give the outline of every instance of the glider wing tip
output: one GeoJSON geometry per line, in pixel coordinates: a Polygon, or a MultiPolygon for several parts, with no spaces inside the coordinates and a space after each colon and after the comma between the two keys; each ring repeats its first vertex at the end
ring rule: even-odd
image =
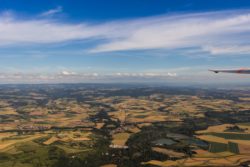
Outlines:
{"type": "Polygon", "coordinates": [[[219,71],[215,70],[208,70],[214,72],[215,73],[219,73],[219,71]]]}

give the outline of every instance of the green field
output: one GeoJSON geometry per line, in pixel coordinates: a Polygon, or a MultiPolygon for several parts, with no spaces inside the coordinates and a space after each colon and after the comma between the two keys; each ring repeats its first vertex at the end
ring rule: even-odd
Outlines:
{"type": "Polygon", "coordinates": [[[235,134],[237,133],[220,133],[212,132],[210,133],[206,133],[207,135],[211,135],[224,138],[226,139],[237,140],[250,140],[250,134],[239,133],[235,134]]]}
{"type": "Polygon", "coordinates": [[[228,149],[228,145],[226,144],[214,142],[208,142],[210,143],[209,148],[209,152],[215,153],[227,151],[228,149]]]}
{"type": "Polygon", "coordinates": [[[239,154],[239,150],[238,145],[237,143],[229,142],[228,144],[213,142],[208,142],[210,143],[209,148],[209,152],[216,153],[228,151],[232,153],[239,154]]]}
{"type": "Polygon", "coordinates": [[[229,151],[236,154],[239,154],[239,148],[237,143],[230,142],[228,143],[229,151]]]}

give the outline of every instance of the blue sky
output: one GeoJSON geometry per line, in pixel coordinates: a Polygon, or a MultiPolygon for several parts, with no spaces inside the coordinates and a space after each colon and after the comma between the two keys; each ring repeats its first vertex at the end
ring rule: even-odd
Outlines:
{"type": "Polygon", "coordinates": [[[249,76],[243,75],[224,74],[214,75],[206,70],[212,68],[233,68],[250,67],[250,0],[244,0],[135,0],[108,0],[102,1],[93,0],[89,1],[81,0],[45,0],[41,1],[33,0],[0,0],[0,83],[47,83],[70,82],[163,82],[196,83],[250,83],[249,76]]]}

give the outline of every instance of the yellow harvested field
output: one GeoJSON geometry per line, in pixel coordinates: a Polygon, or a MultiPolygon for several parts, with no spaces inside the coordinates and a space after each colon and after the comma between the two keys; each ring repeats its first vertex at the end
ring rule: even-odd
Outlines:
{"type": "Polygon", "coordinates": [[[214,154],[212,153],[211,153],[206,150],[200,149],[194,150],[195,154],[196,152],[195,156],[197,155],[210,154],[214,154]]]}
{"type": "Polygon", "coordinates": [[[151,126],[153,124],[151,123],[142,123],[138,124],[138,127],[141,128],[147,126],[151,126]]]}
{"type": "Polygon", "coordinates": [[[168,160],[166,161],[161,161],[153,160],[146,162],[142,163],[145,164],[149,164],[164,167],[183,166],[206,166],[212,166],[216,167],[221,166],[235,166],[233,167],[239,166],[239,164],[243,162],[250,161],[250,154],[234,155],[234,154],[232,155],[228,154],[228,156],[222,157],[217,156],[213,157],[204,157],[198,158],[200,157],[192,158],[188,158],[175,161],[168,160]]]}
{"type": "Polygon", "coordinates": [[[210,142],[214,142],[228,144],[228,140],[227,140],[223,138],[211,135],[198,135],[200,136],[195,136],[198,138],[202,140],[204,140],[210,142]]]}
{"type": "Polygon", "coordinates": [[[232,126],[232,124],[222,124],[224,125],[210,126],[205,130],[196,131],[197,134],[207,133],[212,132],[225,132],[223,131],[227,128],[225,127],[232,126]]]}
{"type": "Polygon", "coordinates": [[[3,131],[16,129],[17,126],[15,122],[10,122],[12,123],[6,123],[8,124],[2,123],[0,123],[0,130],[3,131]]]}
{"type": "Polygon", "coordinates": [[[10,104],[6,101],[4,101],[0,100],[0,107],[2,108],[10,106],[8,105],[10,104]]]}
{"type": "Polygon", "coordinates": [[[148,122],[146,121],[150,122],[154,122],[158,121],[156,122],[162,121],[166,121],[168,117],[169,116],[159,115],[154,115],[146,117],[146,120],[144,121],[148,122]]]}
{"type": "Polygon", "coordinates": [[[71,139],[74,141],[87,141],[92,140],[90,138],[86,137],[79,137],[81,138],[77,138],[71,139]]]}
{"type": "Polygon", "coordinates": [[[250,161],[250,154],[244,154],[240,155],[230,156],[226,158],[227,160],[232,162],[235,163],[239,162],[250,161]]]}
{"type": "Polygon", "coordinates": [[[236,143],[250,146],[250,141],[248,140],[227,140],[235,143],[236,143]]]}
{"type": "MultiPolygon", "coordinates": [[[[200,166],[204,165],[205,162],[206,164],[207,159],[205,158],[187,158],[184,162],[183,160],[181,164],[184,166],[184,165],[187,166],[200,166]]],[[[178,160],[177,163],[178,165],[178,160]]]]}
{"type": "Polygon", "coordinates": [[[153,151],[167,155],[171,157],[183,157],[186,155],[183,153],[177,152],[172,150],[158,147],[152,147],[152,149],[153,151]]]}
{"type": "Polygon", "coordinates": [[[127,130],[133,133],[137,133],[141,131],[139,128],[135,127],[132,127],[127,130]]]}
{"type": "Polygon", "coordinates": [[[30,113],[29,114],[29,115],[34,116],[44,116],[48,114],[48,109],[46,108],[38,107],[34,107],[30,113]]]}
{"type": "Polygon", "coordinates": [[[169,161],[167,162],[165,161],[151,160],[147,162],[144,162],[141,164],[146,165],[152,165],[164,167],[168,167],[171,166],[176,165],[176,161],[169,161]]]}
{"type": "Polygon", "coordinates": [[[205,150],[195,150],[196,153],[198,153],[194,155],[194,158],[221,158],[231,156],[236,154],[229,152],[225,151],[227,152],[213,153],[209,152],[205,150]]]}
{"type": "Polygon", "coordinates": [[[96,123],[96,127],[97,129],[101,129],[105,124],[106,123],[96,123]]]}
{"type": "Polygon", "coordinates": [[[199,108],[196,108],[198,107],[189,103],[191,102],[187,101],[184,101],[180,102],[176,104],[172,105],[166,109],[172,112],[185,112],[190,113],[188,112],[192,113],[200,111],[199,110],[199,108]]]}
{"type": "MultiPolygon", "coordinates": [[[[227,128],[227,127],[231,127],[236,126],[233,124],[221,124],[223,125],[211,126],[210,126],[205,130],[196,131],[197,134],[207,133],[214,132],[219,132],[223,133],[227,128]]],[[[250,129],[249,126],[243,125],[237,125],[238,126],[243,129],[245,129],[244,133],[250,133],[250,129]]],[[[243,133],[241,132],[229,132],[232,133],[243,133]]]]}
{"type": "Polygon", "coordinates": [[[15,132],[3,132],[5,133],[0,133],[0,140],[4,139],[5,138],[6,138],[17,135],[17,133],[15,132]]]}
{"type": "Polygon", "coordinates": [[[117,165],[115,164],[108,164],[100,166],[101,167],[117,167],[117,165]]]}
{"type": "Polygon", "coordinates": [[[216,158],[221,157],[226,157],[230,156],[235,155],[234,153],[227,151],[223,151],[225,152],[213,153],[216,155],[215,158],[218,157],[216,158]]]}
{"type": "Polygon", "coordinates": [[[112,139],[112,144],[121,146],[125,146],[126,143],[131,134],[129,133],[118,133],[116,134],[115,134],[112,136],[113,140],[112,139]]]}
{"type": "Polygon", "coordinates": [[[5,149],[12,145],[16,143],[17,142],[11,141],[13,142],[3,142],[5,143],[1,142],[0,147],[0,153],[1,151],[4,152],[4,148],[5,149]]]}
{"type": "Polygon", "coordinates": [[[59,146],[59,148],[64,150],[67,154],[73,154],[83,152],[87,152],[91,150],[92,149],[78,149],[67,146],[61,145],[57,145],[58,148],[59,146]]]}
{"type": "Polygon", "coordinates": [[[109,115],[110,116],[121,121],[122,122],[124,122],[126,118],[126,112],[124,111],[118,111],[116,112],[110,112],[108,113],[109,115]]]}
{"type": "Polygon", "coordinates": [[[250,126],[244,125],[237,125],[241,128],[244,129],[244,133],[250,133],[250,126]]]}
{"type": "Polygon", "coordinates": [[[250,154],[250,145],[238,144],[238,146],[240,154],[250,154]]]}
{"type": "Polygon", "coordinates": [[[18,114],[14,108],[10,107],[4,107],[6,108],[1,108],[0,111],[0,115],[18,115],[18,114]]]}
{"type": "Polygon", "coordinates": [[[48,145],[49,145],[59,140],[57,137],[54,136],[50,138],[44,142],[43,143],[43,144],[48,145]]]}
{"type": "Polygon", "coordinates": [[[22,143],[30,141],[43,137],[47,136],[47,134],[34,134],[36,135],[31,135],[23,136],[22,138],[18,139],[15,138],[15,139],[2,140],[0,143],[0,152],[2,152],[7,151],[5,150],[9,148],[9,147],[18,143],[22,143]]]}
{"type": "Polygon", "coordinates": [[[89,132],[75,132],[69,131],[71,132],[62,132],[58,134],[52,134],[55,136],[53,136],[44,142],[43,143],[43,144],[48,145],[49,145],[57,141],[67,142],[72,141],[87,141],[92,140],[88,137],[93,133],[89,132]]]}
{"type": "Polygon", "coordinates": [[[239,99],[242,101],[249,101],[250,103],[250,98],[248,97],[240,97],[239,99]]]}
{"type": "Polygon", "coordinates": [[[211,157],[215,157],[219,156],[215,154],[205,150],[199,149],[200,150],[195,150],[196,154],[192,155],[196,158],[202,158],[206,157],[211,158],[211,157]]]}
{"type": "Polygon", "coordinates": [[[146,116],[146,113],[143,117],[139,118],[138,119],[138,114],[134,114],[129,116],[126,120],[128,122],[134,123],[134,122],[138,123],[143,122],[150,122],[148,123],[153,122],[151,123],[156,122],[164,121],[168,120],[168,116],[158,114],[152,111],[152,112],[150,115],[149,112],[146,116]]]}
{"type": "Polygon", "coordinates": [[[221,164],[225,165],[224,166],[228,165],[229,166],[233,163],[231,161],[227,161],[229,160],[225,158],[215,158],[217,159],[212,159],[208,162],[212,164],[218,164],[216,165],[221,164]]]}
{"type": "Polygon", "coordinates": [[[110,112],[109,114],[112,118],[120,120],[121,122],[125,122],[124,121],[133,123],[135,122],[139,123],[140,122],[148,122],[165,121],[167,118],[167,116],[162,113],[157,112],[158,109],[161,104],[161,103],[154,101],[147,100],[143,99],[124,98],[120,103],[112,105],[118,111],[114,112],[110,112]]]}

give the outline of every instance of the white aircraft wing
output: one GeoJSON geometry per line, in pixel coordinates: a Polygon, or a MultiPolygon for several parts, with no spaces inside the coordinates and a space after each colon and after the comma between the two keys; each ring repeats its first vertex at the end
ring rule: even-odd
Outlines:
{"type": "Polygon", "coordinates": [[[236,70],[208,70],[213,72],[216,73],[221,73],[219,72],[226,73],[231,73],[246,74],[250,74],[250,69],[240,69],[236,70]]]}

